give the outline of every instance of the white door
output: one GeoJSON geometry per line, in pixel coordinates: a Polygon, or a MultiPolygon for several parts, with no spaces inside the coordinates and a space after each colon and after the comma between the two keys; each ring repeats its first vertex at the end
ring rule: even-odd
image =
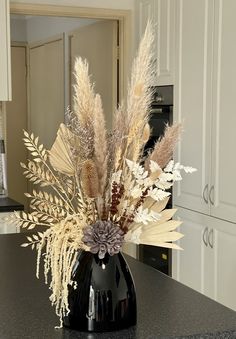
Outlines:
{"type": "Polygon", "coordinates": [[[232,0],[223,1],[217,0],[215,2],[216,19],[214,47],[215,45],[214,54],[213,101],[213,110],[214,114],[213,125],[212,160],[212,171],[211,196],[211,200],[213,204],[211,207],[211,215],[236,223],[236,199],[235,195],[236,187],[236,182],[234,178],[236,171],[236,158],[235,154],[236,138],[235,130],[236,122],[236,111],[235,107],[236,89],[235,83],[236,75],[236,68],[235,64],[236,56],[236,48],[235,39],[236,23],[235,19],[236,7],[236,1],[232,0]]]}
{"type": "Polygon", "coordinates": [[[47,149],[52,146],[60,123],[64,121],[64,44],[62,38],[59,38],[37,44],[30,45],[29,54],[29,70],[30,74],[29,81],[29,96],[30,100],[29,117],[29,130],[38,136],[47,149]]]}
{"type": "Polygon", "coordinates": [[[28,199],[24,195],[27,190],[27,181],[23,174],[20,162],[26,163],[27,159],[27,152],[23,142],[23,129],[27,130],[27,79],[26,77],[27,73],[26,64],[27,66],[26,57],[26,47],[22,46],[13,46],[11,49],[12,84],[12,101],[6,103],[6,131],[7,171],[8,193],[9,197],[23,204],[27,208],[28,199]]]}
{"type": "Polygon", "coordinates": [[[210,127],[211,111],[212,64],[213,18],[213,0],[184,0],[176,2],[177,10],[176,35],[176,51],[175,70],[176,76],[174,90],[174,120],[183,122],[183,132],[180,144],[176,153],[176,159],[182,164],[189,164],[199,170],[192,175],[184,177],[183,181],[179,182],[176,186],[174,194],[174,204],[204,213],[209,213],[209,202],[208,198],[210,167],[210,151],[211,131],[210,127]]]}
{"type": "MultiPolygon", "coordinates": [[[[72,71],[73,73],[73,66],[76,55],[87,59],[89,63],[89,71],[92,76],[92,81],[95,82],[95,91],[100,94],[102,98],[104,111],[107,123],[107,128],[111,130],[112,120],[112,113],[116,106],[119,99],[117,96],[118,65],[117,60],[117,21],[109,20],[101,21],[88,26],[82,27],[71,33],[70,42],[71,63],[72,71]]],[[[73,84],[73,75],[71,78],[73,84]]]]}

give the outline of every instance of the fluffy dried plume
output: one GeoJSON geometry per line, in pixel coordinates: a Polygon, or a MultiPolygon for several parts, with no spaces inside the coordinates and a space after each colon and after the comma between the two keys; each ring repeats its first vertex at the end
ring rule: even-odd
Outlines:
{"type": "Polygon", "coordinates": [[[137,56],[134,61],[132,68],[132,72],[131,79],[128,91],[127,108],[127,115],[126,120],[128,124],[128,129],[129,131],[127,139],[127,158],[136,161],[138,160],[143,147],[143,142],[142,138],[144,127],[148,121],[149,113],[149,107],[151,102],[152,94],[150,87],[153,81],[154,72],[153,71],[153,59],[152,48],[154,37],[152,26],[150,22],[148,22],[145,32],[140,44],[137,56]]]}
{"type": "Polygon", "coordinates": [[[176,123],[171,126],[166,126],[165,132],[163,137],[159,140],[157,142],[152,152],[147,158],[145,162],[145,167],[148,171],[149,168],[150,160],[152,160],[156,162],[162,169],[166,166],[173,156],[174,147],[179,139],[182,130],[182,126],[180,123],[176,123]]]}
{"type": "Polygon", "coordinates": [[[74,90],[73,103],[73,113],[77,116],[79,123],[81,135],[86,135],[86,142],[88,142],[90,146],[90,151],[92,154],[93,148],[93,141],[94,135],[93,124],[94,114],[95,100],[95,96],[93,87],[94,87],[90,80],[88,62],[79,57],[75,59],[74,74],[75,81],[75,85],[73,86],[74,90]]]}
{"type": "Polygon", "coordinates": [[[100,95],[96,95],[95,99],[94,120],[94,151],[95,163],[97,167],[98,178],[99,180],[99,186],[100,194],[103,195],[105,186],[106,185],[107,171],[107,142],[105,122],[104,114],[103,112],[101,99],[100,95]]]}

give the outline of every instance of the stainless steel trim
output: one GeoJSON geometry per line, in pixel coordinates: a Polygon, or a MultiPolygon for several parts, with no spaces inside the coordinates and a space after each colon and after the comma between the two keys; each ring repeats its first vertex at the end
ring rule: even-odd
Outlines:
{"type": "Polygon", "coordinates": [[[203,198],[206,204],[208,204],[208,184],[206,184],[203,191],[203,198]]]}
{"type": "Polygon", "coordinates": [[[150,113],[152,114],[156,114],[157,113],[158,114],[163,113],[163,108],[151,108],[150,113]]]}
{"type": "Polygon", "coordinates": [[[208,240],[207,242],[208,236],[208,227],[206,227],[203,233],[203,241],[206,247],[208,246],[208,240]]]}
{"type": "Polygon", "coordinates": [[[208,234],[208,243],[211,248],[213,248],[214,241],[213,240],[213,230],[212,228],[208,234]]]}
{"type": "Polygon", "coordinates": [[[212,206],[213,204],[214,206],[214,185],[212,185],[209,192],[209,200],[212,206]],[[212,197],[212,191],[213,193],[213,200],[212,197]]]}

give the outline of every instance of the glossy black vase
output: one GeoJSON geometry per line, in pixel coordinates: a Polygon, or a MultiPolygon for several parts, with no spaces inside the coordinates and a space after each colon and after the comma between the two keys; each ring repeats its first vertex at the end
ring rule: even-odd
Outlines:
{"type": "Polygon", "coordinates": [[[136,301],[135,286],[127,263],[121,253],[111,256],[106,254],[104,259],[99,259],[97,254],[83,251],[79,255],[73,274],[73,280],[77,282],[77,289],[70,288],[69,293],[69,303],[70,313],[64,319],[64,326],[82,331],[100,332],[120,330],[132,326],[136,324],[136,301]]]}

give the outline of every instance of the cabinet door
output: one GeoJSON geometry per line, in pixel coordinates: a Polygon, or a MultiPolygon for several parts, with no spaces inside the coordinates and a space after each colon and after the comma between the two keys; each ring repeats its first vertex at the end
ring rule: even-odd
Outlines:
{"type": "Polygon", "coordinates": [[[10,25],[9,21],[10,19],[9,0],[1,0],[0,3],[0,101],[6,101],[11,100],[11,70],[10,65],[11,61],[10,50],[10,25]]]}
{"type": "Polygon", "coordinates": [[[212,261],[212,265],[214,268],[214,296],[215,300],[232,309],[236,311],[236,296],[235,292],[236,270],[236,225],[231,223],[214,218],[211,218],[211,226],[214,230],[214,234],[212,239],[210,240],[213,246],[214,260],[212,261]]]}
{"type": "Polygon", "coordinates": [[[173,278],[190,287],[202,293],[204,292],[204,273],[205,251],[205,246],[203,240],[204,231],[206,230],[203,221],[203,217],[201,214],[192,212],[184,209],[179,208],[177,212],[177,216],[184,222],[180,227],[179,231],[184,234],[184,237],[179,241],[179,245],[183,248],[183,251],[172,250],[172,274],[173,278]]]}
{"type": "Polygon", "coordinates": [[[157,68],[156,72],[157,74],[157,85],[174,85],[174,38],[175,16],[175,0],[159,0],[156,2],[157,10],[156,8],[157,18],[157,22],[156,26],[157,34],[157,44],[156,48],[157,62],[156,64],[157,68]]]}
{"type": "Polygon", "coordinates": [[[236,172],[236,158],[234,150],[236,143],[236,136],[235,132],[236,120],[235,108],[236,88],[235,82],[236,78],[236,68],[235,64],[236,56],[236,48],[235,39],[236,23],[235,19],[236,7],[236,0],[230,0],[224,1],[220,0],[215,0],[215,12],[216,18],[214,46],[213,98],[213,110],[214,114],[213,118],[212,153],[212,180],[211,199],[213,203],[211,207],[211,215],[236,223],[236,200],[235,196],[236,188],[236,182],[234,177],[236,172]]]}
{"type": "Polygon", "coordinates": [[[174,102],[174,120],[183,122],[183,132],[178,150],[175,156],[178,161],[184,165],[188,164],[198,169],[198,171],[192,175],[186,177],[176,185],[174,193],[174,204],[204,213],[209,213],[208,188],[210,169],[210,158],[209,160],[211,133],[210,129],[211,109],[212,67],[213,15],[213,0],[180,0],[176,2],[177,9],[176,28],[176,52],[175,71],[174,102]]]}
{"type": "Polygon", "coordinates": [[[141,0],[136,2],[137,16],[138,38],[137,45],[141,37],[144,32],[148,19],[151,19],[154,25],[155,36],[154,43],[154,55],[153,62],[155,66],[155,80],[153,85],[173,85],[174,81],[174,36],[175,14],[175,0],[141,0]]]}

